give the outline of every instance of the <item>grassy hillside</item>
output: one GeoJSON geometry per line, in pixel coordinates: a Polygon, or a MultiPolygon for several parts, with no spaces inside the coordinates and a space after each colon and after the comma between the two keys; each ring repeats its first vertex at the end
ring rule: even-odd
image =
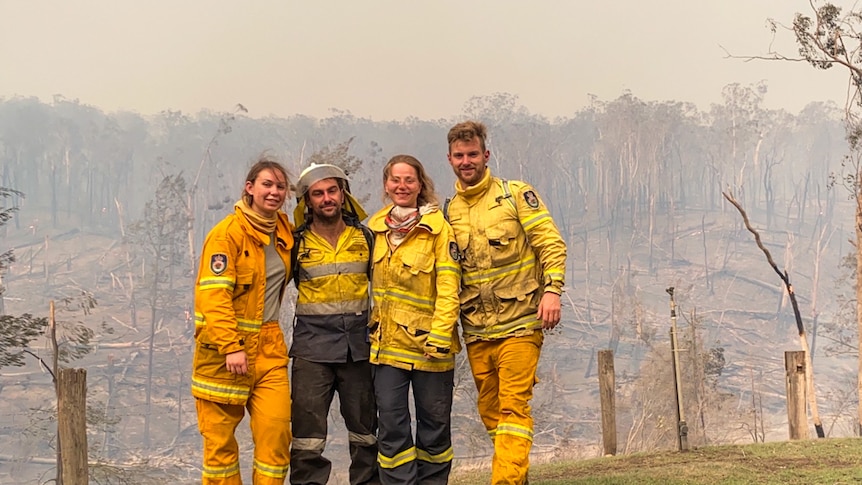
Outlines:
{"type": "MultiPolygon", "coordinates": [[[[534,466],[530,471],[530,485],[590,484],[594,485],[627,484],[649,485],[702,484],[847,484],[862,482],[862,440],[855,438],[841,438],[759,444],[706,447],[685,453],[673,452],[643,453],[578,461],[553,463],[534,466]]],[[[451,481],[453,485],[489,483],[488,471],[461,473],[455,470],[451,481]]]]}

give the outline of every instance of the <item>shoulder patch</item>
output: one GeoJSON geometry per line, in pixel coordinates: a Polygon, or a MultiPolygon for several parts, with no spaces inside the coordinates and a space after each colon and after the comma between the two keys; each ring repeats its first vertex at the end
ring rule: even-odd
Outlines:
{"type": "Polygon", "coordinates": [[[460,260],[460,252],[456,242],[453,241],[449,243],[449,251],[450,255],[455,262],[456,260],[456,262],[460,260]]]}
{"type": "Polygon", "coordinates": [[[223,253],[214,253],[211,257],[210,264],[210,268],[211,272],[215,275],[220,275],[226,270],[228,262],[228,256],[223,253]]]}
{"type": "Polygon", "coordinates": [[[528,206],[535,209],[539,207],[539,202],[537,197],[533,190],[528,191],[524,192],[523,196],[528,206]]]}

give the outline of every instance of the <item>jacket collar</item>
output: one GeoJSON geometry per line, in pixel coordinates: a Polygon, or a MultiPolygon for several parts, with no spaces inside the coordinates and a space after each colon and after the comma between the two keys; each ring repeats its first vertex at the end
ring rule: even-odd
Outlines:
{"type": "MultiPolygon", "coordinates": [[[[443,215],[439,208],[436,208],[431,211],[421,216],[420,220],[416,227],[431,233],[436,234],[440,233],[445,223],[443,215]]],[[[388,231],[385,221],[386,216],[392,208],[393,204],[389,204],[372,216],[368,223],[368,227],[375,233],[384,233],[388,231]]]]}
{"type": "MultiPolygon", "coordinates": [[[[275,232],[278,242],[283,242],[284,246],[288,248],[293,246],[292,230],[286,213],[278,210],[277,215],[278,219],[275,232]]],[[[246,233],[251,239],[256,241],[261,245],[265,246],[270,244],[270,236],[262,233],[254,229],[240,209],[236,209],[235,214],[240,225],[246,233]]]]}

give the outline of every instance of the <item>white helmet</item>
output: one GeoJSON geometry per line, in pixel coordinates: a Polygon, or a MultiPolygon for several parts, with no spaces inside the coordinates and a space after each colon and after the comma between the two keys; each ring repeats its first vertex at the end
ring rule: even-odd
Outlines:
{"type": "Polygon", "coordinates": [[[355,217],[360,221],[365,219],[367,215],[357,199],[350,193],[349,186],[349,179],[345,173],[340,167],[330,164],[315,164],[313,163],[301,172],[298,182],[296,184],[296,192],[297,206],[294,210],[294,220],[297,228],[306,222],[307,215],[310,211],[306,205],[305,196],[311,186],[324,179],[333,178],[345,180],[343,187],[344,193],[343,211],[355,217]]]}
{"type": "Polygon", "coordinates": [[[299,179],[296,185],[296,198],[302,198],[308,192],[309,188],[317,182],[324,179],[333,178],[341,179],[349,183],[349,179],[343,170],[338,166],[330,164],[315,164],[313,163],[301,172],[299,179]]]}

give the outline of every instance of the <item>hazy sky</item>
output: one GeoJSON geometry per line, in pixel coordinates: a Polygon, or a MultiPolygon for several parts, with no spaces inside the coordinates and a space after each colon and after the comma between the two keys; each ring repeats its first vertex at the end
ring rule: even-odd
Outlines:
{"type": "MultiPolygon", "coordinates": [[[[769,16],[789,25],[796,11],[808,12],[808,0],[485,0],[170,0],[0,0],[0,96],[36,96],[48,102],[55,93],[110,111],[125,109],[148,114],[170,108],[195,113],[202,108],[228,112],[238,102],[248,107],[251,116],[305,114],[322,118],[334,108],[377,120],[458,116],[469,97],[504,92],[514,94],[532,112],[550,116],[569,116],[589,103],[590,94],[611,101],[627,90],[647,101],[680,100],[696,102],[702,109],[719,100],[723,85],[768,81],[767,106],[796,112],[810,101],[834,100],[843,105],[847,74],[836,69],[823,73],[801,63],[751,62],[725,58],[724,48],[736,55],[765,55],[773,38],[765,23],[769,16]]],[[[781,32],[776,45],[789,54],[796,52],[789,32],[781,32]]]]}

